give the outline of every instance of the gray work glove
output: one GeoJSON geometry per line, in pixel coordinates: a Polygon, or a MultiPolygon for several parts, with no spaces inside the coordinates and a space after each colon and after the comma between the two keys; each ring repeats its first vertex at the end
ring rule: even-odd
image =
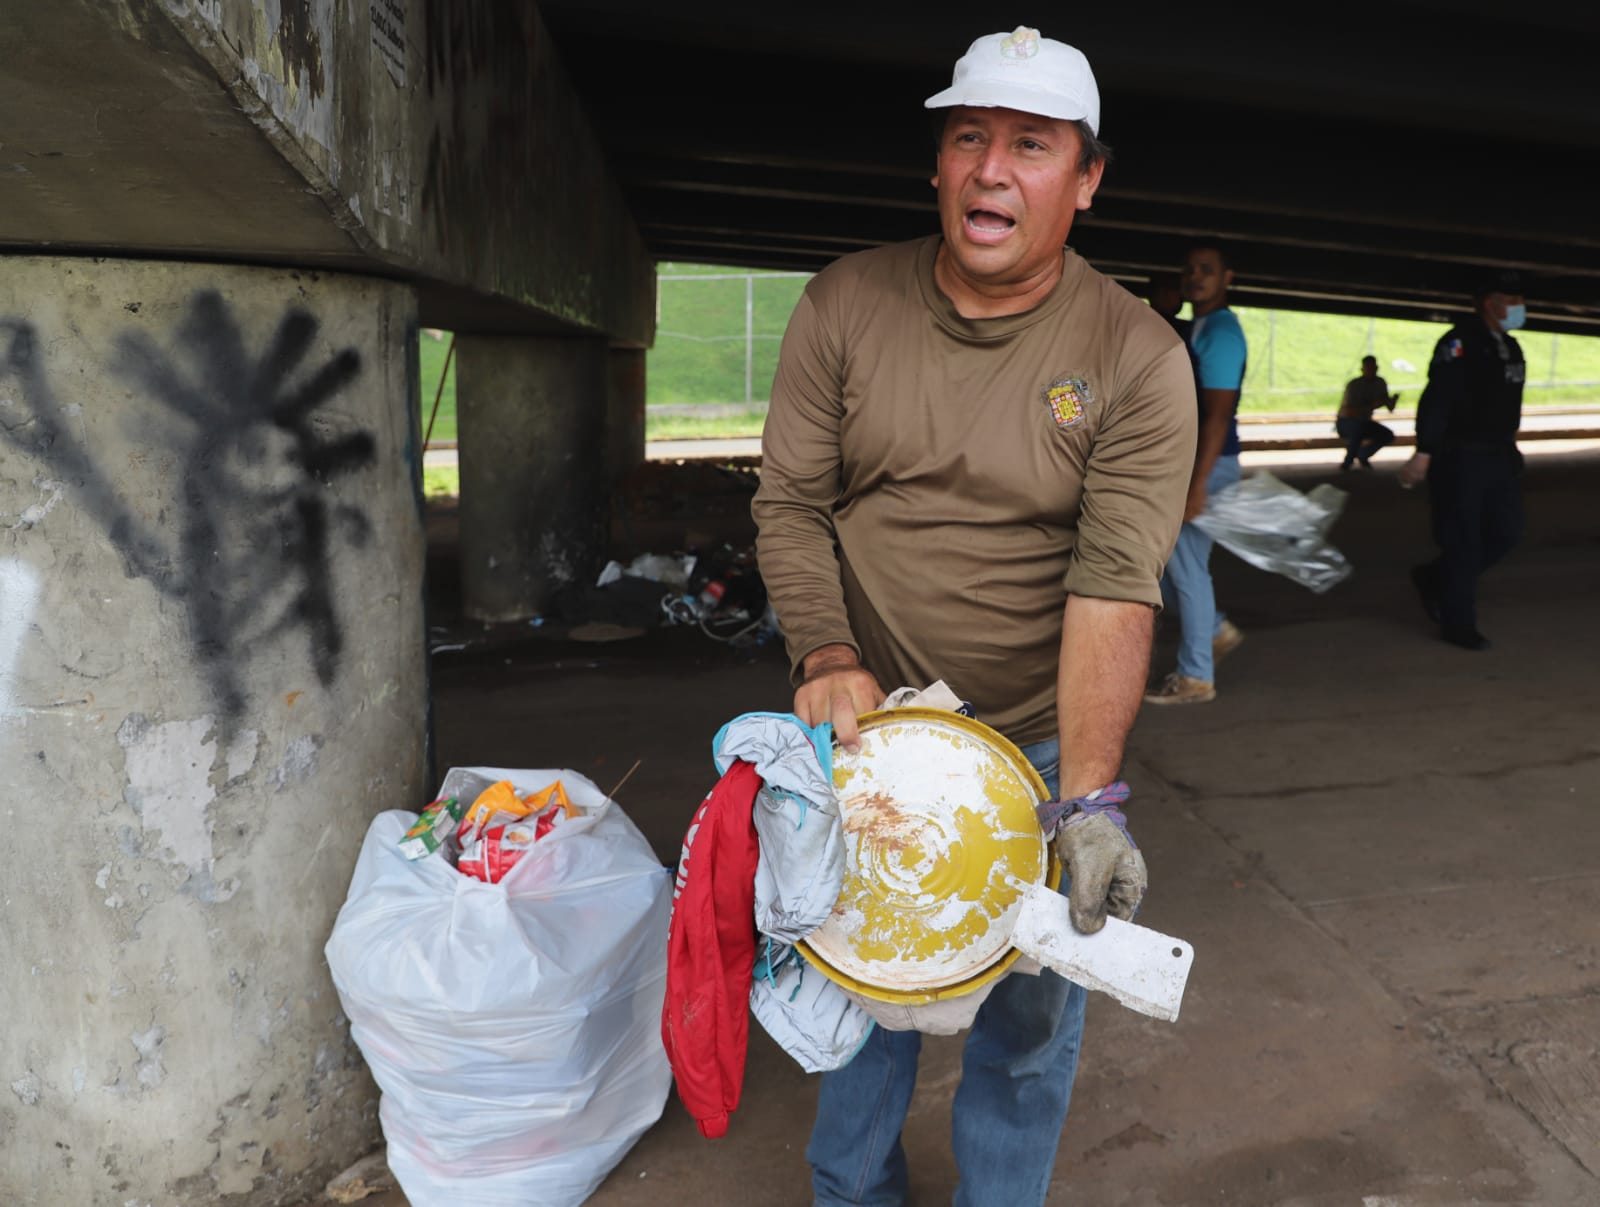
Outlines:
{"type": "Polygon", "coordinates": [[[1145,861],[1127,830],[1125,816],[1118,806],[1128,799],[1129,789],[1120,781],[1088,796],[1064,802],[1050,802],[1038,808],[1039,819],[1047,834],[1053,834],[1054,847],[1070,879],[1069,908],[1073,927],[1090,935],[1102,929],[1108,912],[1127,922],[1135,915],[1149,882],[1145,861]]]}

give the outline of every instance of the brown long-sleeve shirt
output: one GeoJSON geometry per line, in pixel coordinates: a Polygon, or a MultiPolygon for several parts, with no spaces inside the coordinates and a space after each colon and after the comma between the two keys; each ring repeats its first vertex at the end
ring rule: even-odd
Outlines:
{"type": "Polygon", "coordinates": [[[762,481],[754,502],[760,566],[797,674],[805,655],[829,643],[850,644],[886,689],[944,678],[989,723],[1022,744],[1056,735],[1055,690],[1064,603],[1068,594],[1160,604],[1159,577],[1176,538],[1194,457],[1197,409],[1189,356],[1166,323],[1133,295],[1066,251],[1062,279],[1047,299],[1027,313],[992,319],[963,319],[935,282],[933,268],[940,241],[935,237],[844,257],[810,281],[785,334],[764,436],[762,481]]]}

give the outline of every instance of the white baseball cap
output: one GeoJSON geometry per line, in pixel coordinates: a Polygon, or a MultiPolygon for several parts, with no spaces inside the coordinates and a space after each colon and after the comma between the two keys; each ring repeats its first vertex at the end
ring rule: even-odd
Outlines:
{"type": "Polygon", "coordinates": [[[976,39],[955,66],[951,86],[924,101],[927,109],[961,106],[1009,108],[1046,117],[1072,121],[1083,120],[1098,135],[1100,107],[1098,90],[1088,60],[1077,48],[1041,36],[1037,30],[1019,25],[1013,32],[987,35],[976,39]]]}

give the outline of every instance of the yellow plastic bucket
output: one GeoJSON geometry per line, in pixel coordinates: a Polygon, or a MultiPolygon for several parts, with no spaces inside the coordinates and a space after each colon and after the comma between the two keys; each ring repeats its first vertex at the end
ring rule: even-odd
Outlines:
{"type": "Polygon", "coordinates": [[[873,712],[861,717],[861,750],[854,756],[836,747],[833,778],[846,840],[846,872],[840,896],[828,921],[797,947],[805,958],[836,983],[871,999],[905,1005],[919,1005],[967,994],[1006,973],[1020,956],[1009,940],[1022,897],[1016,882],[1059,884],[1061,869],[1037,822],[1035,807],[1049,796],[1043,780],[1014,744],[986,725],[955,713],[923,707],[873,712]]]}

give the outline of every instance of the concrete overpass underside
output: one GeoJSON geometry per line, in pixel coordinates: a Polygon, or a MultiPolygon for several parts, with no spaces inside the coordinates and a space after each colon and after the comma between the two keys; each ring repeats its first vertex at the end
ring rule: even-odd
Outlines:
{"type": "Polygon", "coordinates": [[[1102,90],[1102,134],[1117,152],[1093,211],[1073,233],[1078,249],[1099,267],[1134,284],[1173,264],[1194,236],[1226,237],[1239,251],[1241,303],[1427,319],[1449,312],[1486,264],[1517,265],[1531,278],[1530,311],[1545,329],[1600,331],[1600,242],[1583,182],[1600,170],[1600,93],[1588,83],[1600,37],[1600,8],[1573,2],[1512,7],[1483,0],[1370,0],[1290,13],[1280,5],[1155,3],[982,11],[954,3],[763,6],[716,0],[669,6],[639,0],[546,0],[544,12],[654,255],[670,259],[813,270],[841,253],[934,230],[931,133],[921,100],[947,84],[951,65],[973,36],[1021,19],[1086,51],[1102,90]]]}

